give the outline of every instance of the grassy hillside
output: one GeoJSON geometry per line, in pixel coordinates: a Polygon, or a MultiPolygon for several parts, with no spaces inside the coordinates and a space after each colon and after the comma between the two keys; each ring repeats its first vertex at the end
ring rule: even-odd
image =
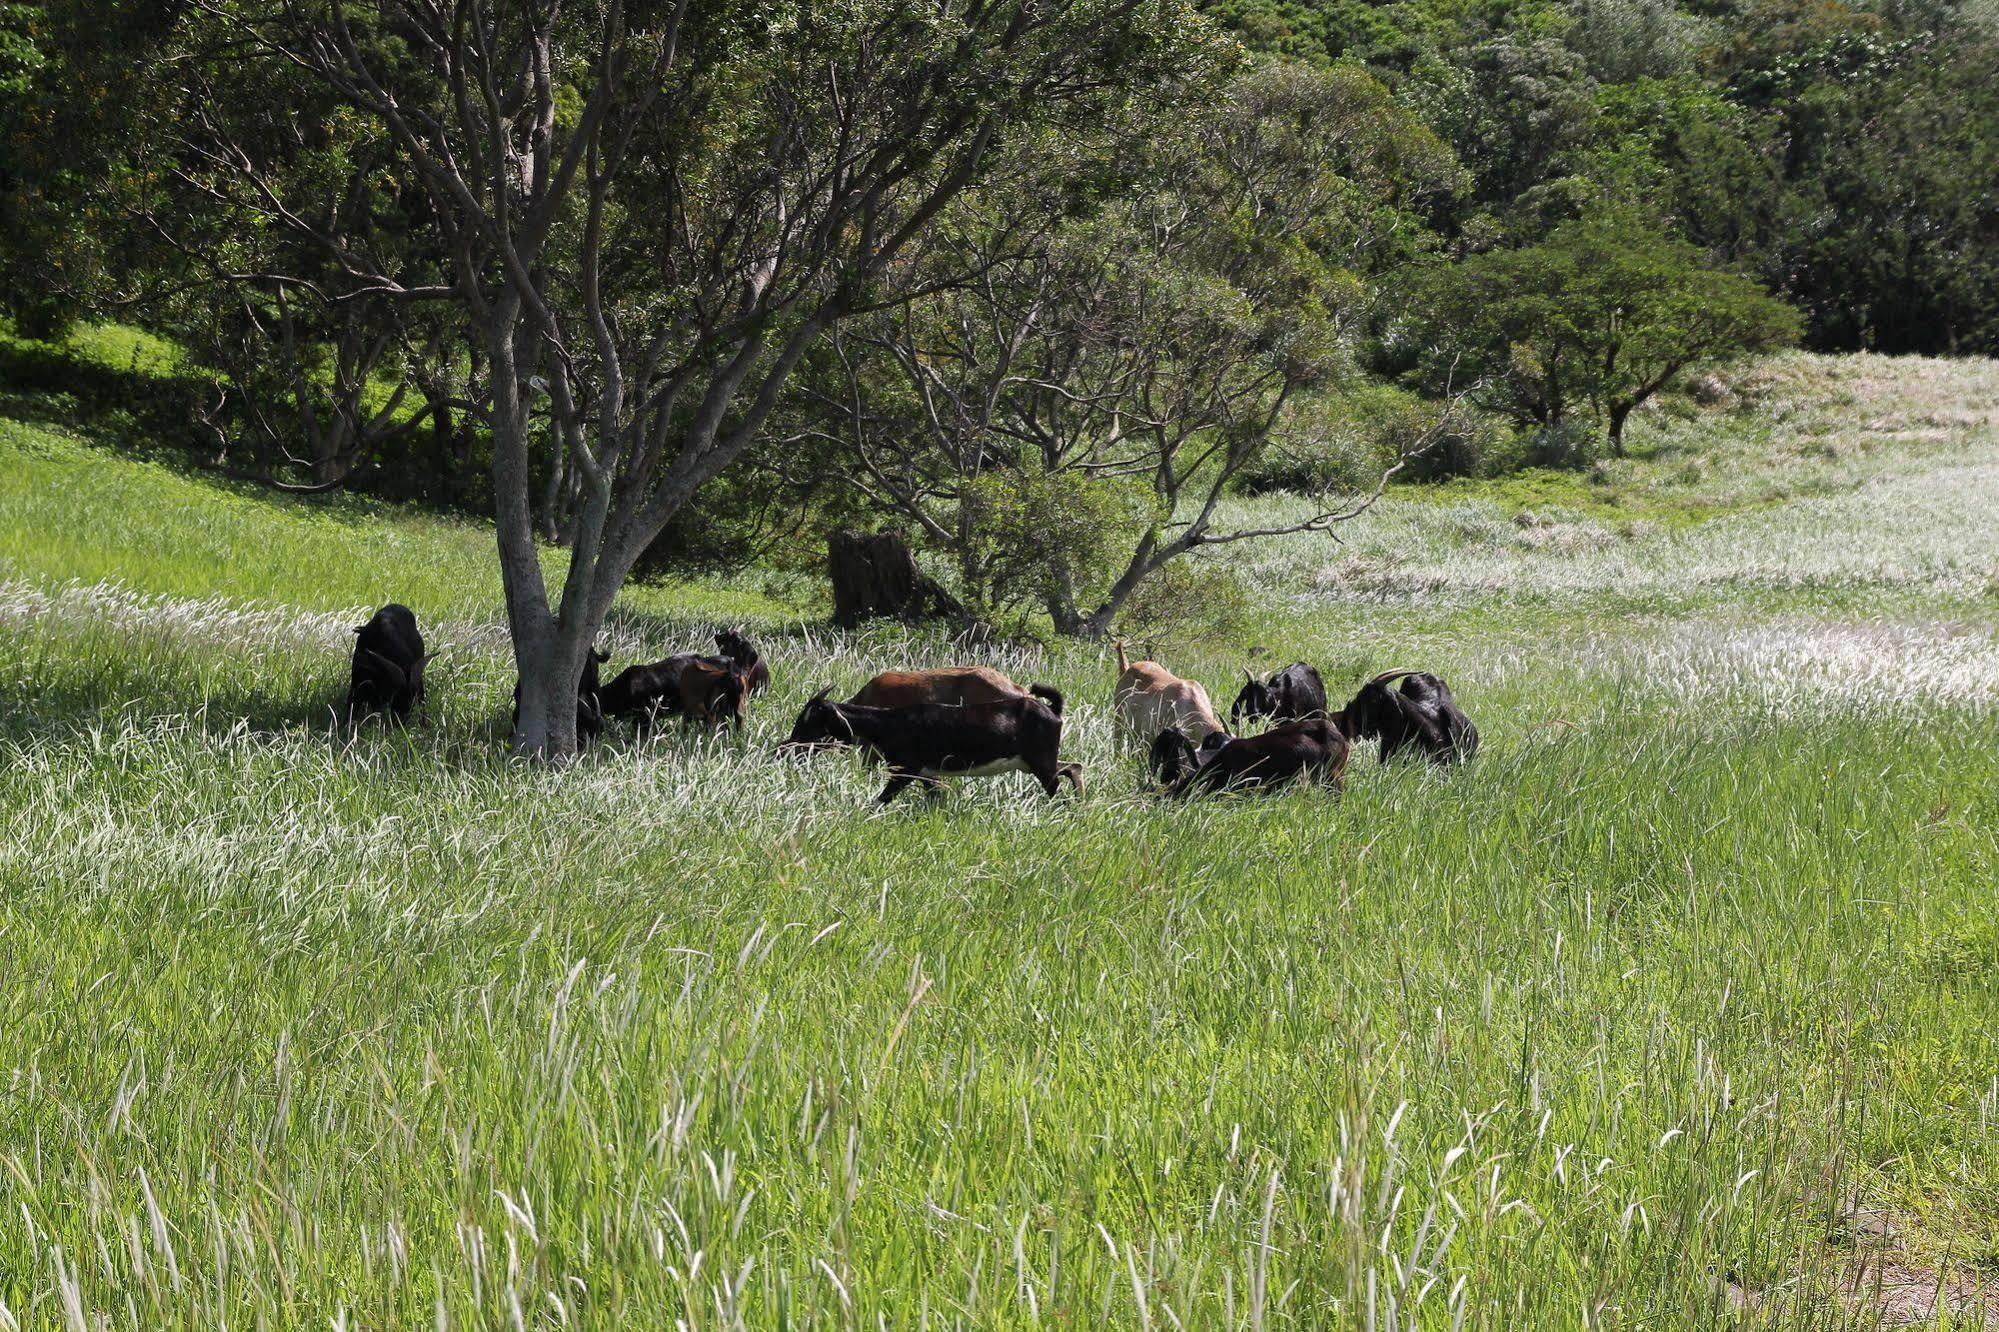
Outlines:
{"type": "Polygon", "coordinates": [[[1253,608],[1239,643],[1166,640],[1157,651],[1223,694],[1242,661],[1316,660],[1336,690],[1392,664],[1445,673],[1485,733],[1485,754],[1462,774],[1356,762],[1345,790],[1174,807],[1153,798],[1108,723],[1109,664],[1096,648],[997,653],[997,665],[1064,689],[1087,798],[1048,803],[1011,777],[872,812],[879,773],[844,759],[781,763],[770,751],[812,688],[955,653],[895,629],[840,636],[750,583],[635,592],[609,635],[620,660],[695,645],[720,620],[746,620],[767,640],[776,682],[741,741],[617,740],[560,774],[502,757],[508,674],[486,533],[351,500],[295,505],[113,454],[48,411],[0,422],[0,1272],[0,1326],[354,1326],[1581,1327],[1822,1327],[1990,1292],[1999,1262],[1999,749],[1999,366],[1787,356],[1722,384],[1732,409],[1650,419],[1636,459],[1599,474],[1401,493],[1341,536],[1231,552],[1253,608]],[[451,642],[428,725],[348,736],[330,725],[355,612],[395,595],[451,642]]]}

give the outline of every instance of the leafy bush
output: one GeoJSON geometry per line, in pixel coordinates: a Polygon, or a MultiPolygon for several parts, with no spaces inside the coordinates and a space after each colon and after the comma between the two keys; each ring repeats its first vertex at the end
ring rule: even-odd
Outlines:
{"type": "Polygon", "coordinates": [[[1019,620],[1027,608],[1063,598],[1071,602],[1101,599],[1141,535],[1159,519],[1150,487],[1141,478],[1095,478],[1082,470],[1052,473],[994,469],[968,482],[962,491],[961,520],[968,538],[958,552],[962,596],[976,613],[996,623],[1019,620]]]}
{"type": "Polygon", "coordinates": [[[1233,568],[1220,561],[1195,558],[1173,561],[1144,581],[1125,604],[1120,620],[1121,631],[1135,638],[1173,643],[1192,641],[1227,642],[1241,640],[1252,622],[1253,603],[1249,592],[1233,568]]]}

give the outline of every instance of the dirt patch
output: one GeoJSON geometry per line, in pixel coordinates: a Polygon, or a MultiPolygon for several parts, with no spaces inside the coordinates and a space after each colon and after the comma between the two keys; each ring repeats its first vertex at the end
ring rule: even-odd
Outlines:
{"type": "Polygon", "coordinates": [[[1864,1255],[1841,1283],[1840,1292],[1863,1318],[1873,1310],[1873,1326],[1889,1329],[1923,1326],[1948,1315],[1955,1325],[1999,1330],[1999,1278],[1974,1274],[1954,1265],[1941,1271],[1909,1265],[1882,1254],[1864,1255]]]}

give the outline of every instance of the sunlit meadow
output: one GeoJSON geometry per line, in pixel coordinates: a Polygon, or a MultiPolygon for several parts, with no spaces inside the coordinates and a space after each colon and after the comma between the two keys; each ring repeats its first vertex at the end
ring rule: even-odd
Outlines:
{"type": "Polygon", "coordinates": [[[1085,799],[1047,802],[1022,778],[874,811],[880,773],[848,758],[784,761],[771,752],[806,694],[960,652],[901,630],[839,635],[767,579],[635,590],[606,637],[618,662],[701,645],[719,622],[747,622],[776,672],[743,738],[616,739],[559,773],[503,758],[509,675],[487,534],[359,502],[296,506],[113,455],[60,426],[0,420],[0,1328],[443,1327],[1823,1328],[1933,1318],[1986,1327],[1999,1246],[1999,366],[1787,356],[1735,374],[1634,429],[1640,456],[1591,475],[1401,491],[1335,537],[1250,546],[1224,556],[1255,607],[1237,642],[1165,636],[1155,650],[1225,696],[1242,667],[1314,659],[1338,692],[1391,665],[1445,674],[1485,734],[1481,758],[1456,774],[1357,760],[1345,789],[1175,805],[1154,796],[1109,721],[1110,661],[1093,646],[980,654],[1069,695],[1068,752],[1087,767],[1085,799]],[[333,726],[352,623],[390,596],[412,604],[442,644],[428,718],[408,733],[333,726]]]}

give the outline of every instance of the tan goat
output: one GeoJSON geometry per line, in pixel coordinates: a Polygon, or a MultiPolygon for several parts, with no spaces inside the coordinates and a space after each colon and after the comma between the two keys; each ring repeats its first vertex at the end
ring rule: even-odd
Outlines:
{"type": "Polygon", "coordinates": [[[1212,707],[1208,693],[1199,682],[1179,677],[1153,661],[1128,662],[1123,639],[1115,641],[1119,674],[1114,693],[1115,709],[1122,723],[1142,741],[1149,743],[1165,728],[1174,727],[1185,733],[1196,746],[1211,733],[1225,732],[1212,707]]]}

